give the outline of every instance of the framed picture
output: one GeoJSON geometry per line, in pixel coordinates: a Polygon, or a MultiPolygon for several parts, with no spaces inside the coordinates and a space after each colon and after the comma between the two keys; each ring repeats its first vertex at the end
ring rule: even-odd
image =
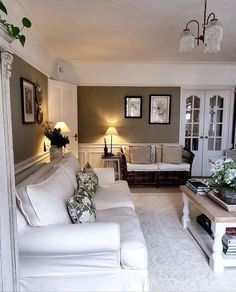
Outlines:
{"type": "Polygon", "coordinates": [[[142,118],[142,96],[125,96],[125,118],[142,118]]]}
{"type": "Polygon", "coordinates": [[[170,115],[171,99],[171,95],[150,95],[149,98],[150,98],[149,103],[149,123],[152,124],[169,124],[170,122],[170,115]]]}
{"type": "Polygon", "coordinates": [[[35,84],[32,82],[23,78],[21,78],[21,85],[22,105],[22,109],[23,119],[23,123],[34,123],[35,121],[35,84]]]}

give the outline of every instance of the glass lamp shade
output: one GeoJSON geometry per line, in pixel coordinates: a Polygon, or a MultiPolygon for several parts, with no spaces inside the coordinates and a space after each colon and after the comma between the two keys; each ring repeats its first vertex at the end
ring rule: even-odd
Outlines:
{"type": "Polygon", "coordinates": [[[180,37],[179,52],[189,52],[193,50],[194,49],[195,39],[195,38],[192,33],[189,29],[185,29],[182,33],[180,37]]]}
{"type": "Polygon", "coordinates": [[[54,127],[54,128],[59,129],[60,128],[62,133],[69,133],[70,131],[69,127],[67,126],[65,122],[57,122],[55,126],[54,127]]]}
{"type": "Polygon", "coordinates": [[[216,19],[211,21],[210,21],[206,27],[205,33],[204,42],[206,46],[204,52],[208,53],[221,51],[220,50],[220,46],[222,41],[223,35],[223,27],[221,23],[216,19]]]}

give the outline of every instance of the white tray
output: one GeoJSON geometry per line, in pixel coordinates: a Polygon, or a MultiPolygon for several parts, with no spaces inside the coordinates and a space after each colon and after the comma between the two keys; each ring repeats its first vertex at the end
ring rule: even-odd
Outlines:
{"type": "Polygon", "coordinates": [[[227,204],[223,201],[222,200],[219,196],[220,195],[216,196],[218,195],[212,191],[210,191],[209,193],[208,191],[208,196],[212,199],[217,203],[223,207],[225,209],[230,212],[235,212],[236,210],[236,205],[229,205],[227,204]]]}

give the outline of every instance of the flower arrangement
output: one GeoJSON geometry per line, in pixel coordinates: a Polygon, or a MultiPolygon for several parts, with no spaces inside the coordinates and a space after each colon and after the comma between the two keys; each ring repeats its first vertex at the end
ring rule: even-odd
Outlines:
{"type": "Polygon", "coordinates": [[[211,173],[212,171],[212,177],[213,179],[207,182],[207,185],[212,188],[218,192],[222,192],[223,189],[228,189],[235,190],[236,192],[236,161],[235,161],[230,158],[222,158],[212,163],[211,173]]]}
{"type": "Polygon", "coordinates": [[[69,140],[67,136],[63,136],[61,132],[61,130],[59,127],[58,129],[53,127],[53,123],[49,122],[44,122],[43,126],[42,124],[43,130],[43,134],[50,140],[51,144],[52,145],[56,146],[59,148],[61,148],[63,145],[65,148],[66,144],[69,144],[69,140]]]}

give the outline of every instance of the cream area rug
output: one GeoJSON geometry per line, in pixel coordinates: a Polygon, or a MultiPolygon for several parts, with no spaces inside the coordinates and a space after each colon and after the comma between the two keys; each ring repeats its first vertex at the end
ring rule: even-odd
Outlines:
{"type": "MultiPolygon", "coordinates": [[[[182,213],[182,198],[180,193],[144,193],[132,191],[132,196],[146,241],[149,255],[149,271],[151,286],[153,292],[167,292],[169,291],[182,292],[196,291],[207,292],[215,291],[220,292],[236,292],[236,268],[226,268],[224,273],[213,273],[208,264],[208,259],[205,254],[189,232],[183,229],[180,220],[182,213]]],[[[197,210],[192,206],[191,208],[194,214],[197,215],[197,210]]]]}

